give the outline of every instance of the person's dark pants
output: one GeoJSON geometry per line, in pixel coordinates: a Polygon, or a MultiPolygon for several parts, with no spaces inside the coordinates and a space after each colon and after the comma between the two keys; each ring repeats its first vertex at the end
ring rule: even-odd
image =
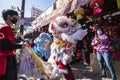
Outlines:
{"type": "Polygon", "coordinates": [[[0,80],[17,80],[17,66],[16,57],[14,56],[8,56],[6,57],[7,61],[6,70],[6,74],[2,76],[0,76],[0,80]]]}
{"type": "Polygon", "coordinates": [[[90,64],[90,52],[88,51],[89,52],[85,52],[84,64],[85,63],[90,64]]]}

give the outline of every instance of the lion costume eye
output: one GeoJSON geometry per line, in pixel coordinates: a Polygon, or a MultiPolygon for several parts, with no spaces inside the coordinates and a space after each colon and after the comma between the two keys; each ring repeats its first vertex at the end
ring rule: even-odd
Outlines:
{"type": "Polygon", "coordinates": [[[63,28],[66,28],[69,24],[66,22],[62,23],[59,25],[59,26],[63,28]]]}

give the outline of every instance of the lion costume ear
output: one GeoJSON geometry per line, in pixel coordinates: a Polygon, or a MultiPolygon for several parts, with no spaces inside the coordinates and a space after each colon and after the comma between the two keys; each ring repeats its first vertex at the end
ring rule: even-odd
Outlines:
{"type": "Polygon", "coordinates": [[[54,22],[51,22],[49,25],[49,32],[52,33],[55,29],[54,22]]]}
{"type": "Polygon", "coordinates": [[[53,24],[52,23],[51,30],[54,30],[55,29],[53,24]]]}
{"type": "Polygon", "coordinates": [[[4,39],[5,37],[6,36],[2,33],[0,33],[0,39],[4,39]]]}

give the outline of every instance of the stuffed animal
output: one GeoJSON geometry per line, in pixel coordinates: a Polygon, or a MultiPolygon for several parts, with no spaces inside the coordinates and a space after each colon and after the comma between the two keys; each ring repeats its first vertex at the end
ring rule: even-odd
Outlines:
{"type": "Polygon", "coordinates": [[[34,41],[33,51],[41,58],[45,61],[47,61],[50,56],[50,44],[52,40],[52,36],[49,34],[44,32],[40,34],[34,41]]]}

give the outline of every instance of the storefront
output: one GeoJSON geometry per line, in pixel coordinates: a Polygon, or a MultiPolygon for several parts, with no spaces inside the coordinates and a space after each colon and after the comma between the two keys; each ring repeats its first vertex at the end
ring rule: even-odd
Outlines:
{"type": "Polygon", "coordinates": [[[35,25],[36,27],[36,29],[34,29],[33,33],[35,33],[35,36],[37,32],[38,34],[44,31],[44,32],[48,32],[49,23],[55,20],[55,18],[59,16],[66,15],[69,13],[71,13],[74,9],[87,4],[91,1],[89,0],[72,0],[67,3],[62,5],[62,7],[60,7],[51,12],[51,13],[41,20],[41,22],[35,25]]]}

